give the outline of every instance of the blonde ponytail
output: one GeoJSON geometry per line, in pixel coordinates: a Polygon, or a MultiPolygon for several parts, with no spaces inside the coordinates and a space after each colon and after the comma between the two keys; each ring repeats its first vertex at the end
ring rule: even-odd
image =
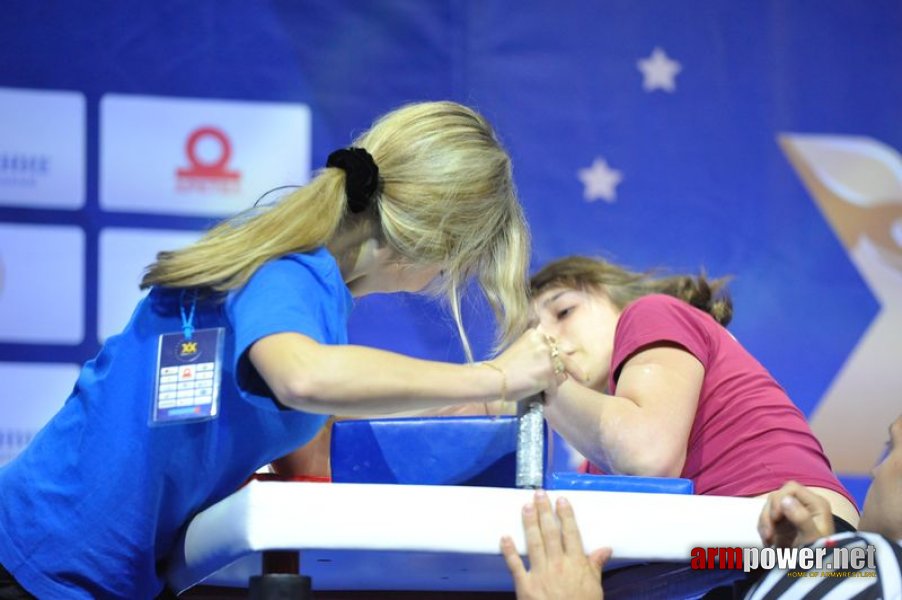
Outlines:
{"type": "Polygon", "coordinates": [[[306,186],[296,189],[276,204],[259,209],[251,209],[214,227],[197,242],[181,250],[159,252],[155,263],[149,266],[141,282],[141,287],[159,286],[181,288],[195,288],[217,292],[224,292],[244,285],[255,271],[265,262],[286,254],[311,250],[324,244],[334,235],[345,213],[343,172],[336,169],[327,169],[320,173],[306,186]]]}
{"type": "Polygon", "coordinates": [[[487,121],[474,110],[453,102],[426,102],[404,106],[384,116],[351,144],[368,152],[378,168],[379,184],[372,206],[364,215],[348,215],[344,171],[335,167],[323,170],[306,186],[295,191],[274,206],[260,211],[249,211],[212,229],[201,240],[185,249],[160,253],[156,262],[149,267],[140,285],[199,288],[221,292],[242,286],[263,263],[285,254],[306,251],[328,244],[339,230],[355,222],[371,222],[374,235],[394,250],[402,261],[417,265],[440,265],[445,272],[442,290],[454,318],[467,356],[472,356],[461,318],[461,296],[469,279],[476,278],[498,318],[496,348],[513,340],[527,325],[527,272],[529,260],[529,233],[513,183],[510,160],[487,121]]]}

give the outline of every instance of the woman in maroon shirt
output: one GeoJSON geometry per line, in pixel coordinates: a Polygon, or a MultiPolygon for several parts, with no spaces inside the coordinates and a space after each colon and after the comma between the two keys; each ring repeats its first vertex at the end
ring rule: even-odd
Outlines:
{"type": "Polygon", "coordinates": [[[590,471],[635,475],[691,478],[698,494],[760,497],[778,489],[788,480],[795,480],[815,490],[830,502],[833,513],[855,527],[859,514],[850,496],[837,479],[804,417],[765,368],[724,328],[732,316],[732,302],[721,292],[724,280],[708,281],[703,277],[676,276],[657,279],[625,270],[600,260],[572,256],[547,265],[532,278],[533,303],[540,329],[555,342],[571,376],[547,401],[545,415],[551,425],[590,462],[590,471]]]}

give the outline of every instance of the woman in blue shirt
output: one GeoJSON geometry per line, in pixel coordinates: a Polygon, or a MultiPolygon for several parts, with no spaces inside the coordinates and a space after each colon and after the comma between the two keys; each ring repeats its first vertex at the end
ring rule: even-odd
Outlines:
{"type": "Polygon", "coordinates": [[[544,336],[525,327],[527,310],[525,286],[529,238],[512,180],[510,160],[481,115],[454,102],[410,104],[384,116],[349,147],[331,154],[326,169],[274,206],[224,222],[186,249],[161,253],[145,274],[142,285],[150,289],[122,333],[107,340],[97,357],[85,365],[64,407],[17,458],[0,470],[0,597],[81,598],[153,598],[163,591],[162,571],[179,533],[193,515],[233,492],[258,468],[306,443],[331,415],[375,414],[438,408],[501,398],[514,401],[556,386],[565,377],[544,336]],[[469,366],[420,360],[348,343],[346,326],[353,298],[374,292],[443,291],[467,349],[459,309],[461,289],[474,277],[498,314],[498,347],[510,346],[490,363],[469,366]]]}

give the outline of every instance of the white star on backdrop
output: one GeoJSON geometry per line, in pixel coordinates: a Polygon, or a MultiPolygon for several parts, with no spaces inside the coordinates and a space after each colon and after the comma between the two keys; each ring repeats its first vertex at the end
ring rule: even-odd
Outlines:
{"type": "Polygon", "coordinates": [[[578,170],[578,177],[584,185],[584,198],[588,201],[602,199],[610,203],[616,199],[616,188],[624,178],[621,172],[611,168],[603,158],[596,158],[591,167],[578,170]]]}
{"type": "Polygon", "coordinates": [[[648,92],[659,89],[669,92],[674,92],[676,88],[675,77],[683,69],[680,63],[668,57],[666,53],[660,48],[656,47],[649,58],[641,59],[637,61],[637,66],[644,76],[643,87],[648,92]]]}

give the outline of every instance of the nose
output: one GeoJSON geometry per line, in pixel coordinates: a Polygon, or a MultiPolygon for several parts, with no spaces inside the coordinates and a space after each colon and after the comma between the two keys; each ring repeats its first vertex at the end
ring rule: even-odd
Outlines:
{"type": "Polygon", "coordinates": [[[558,327],[549,319],[540,316],[539,322],[537,328],[538,331],[547,336],[553,337],[557,341],[560,332],[558,327]]]}

